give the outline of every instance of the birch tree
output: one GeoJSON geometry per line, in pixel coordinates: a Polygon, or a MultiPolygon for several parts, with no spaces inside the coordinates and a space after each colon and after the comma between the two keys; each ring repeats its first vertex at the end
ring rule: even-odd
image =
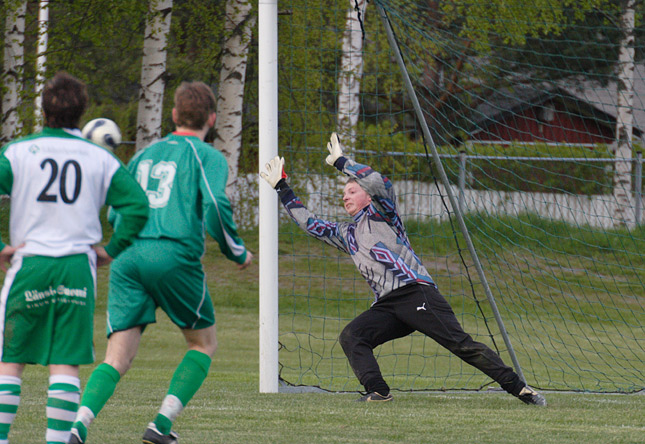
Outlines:
{"type": "Polygon", "coordinates": [[[255,17],[252,13],[253,2],[249,0],[228,0],[226,5],[225,22],[225,32],[227,37],[224,44],[217,101],[217,118],[215,128],[214,146],[224,154],[228,162],[229,173],[226,192],[231,201],[237,202],[237,185],[239,159],[242,146],[242,115],[246,72],[249,44],[251,40],[255,17]]]}
{"type": "Polygon", "coordinates": [[[167,40],[170,29],[171,16],[173,4],[172,0],[151,0],[144,38],[143,53],[137,123],[136,149],[139,150],[161,136],[162,112],[166,73],[166,60],[167,40]]]}
{"type": "Polygon", "coordinates": [[[631,145],[633,130],[633,108],[634,90],[633,86],[634,72],[634,40],[635,6],[636,0],[622,0],[623,7],[620,24],[622,35],[619,51],[617,86],[617,100],[616,141],[615,158],[628,160],[614,162],[615,168],[613,182],[613,192],[616,202],[614,225],[631,226],[635,221],[634,207],[632,203],[632,149],[631,145]]]}
{"type": "Polygon", "coordinates": [[[42,94],[46,80],[46,74],[47,50],[49,30],[49,0],[41,0],[39,3],[38,26],[36,69],[36,83],[35,108],[34,112],[35,114],[34,131],[38,131],[42,130],[44,120],[42,108],[42,94]]]}
{"type": "Polygon", "coordinates": [[[5,28],[3,68],[2,79],[4,86],[2,105],[2,133],[0,139],[0,144],[4,144],[18,134],[22,128],[18,110],[20,102],[20,91],[23,80],[25,20],[27,1],[14,2],[15,5],[8,5],[5,28]],[[10,6],[14,6],[13,10],[10,6]]]}
{"type": "Polygon", "coordinates": [[[359,119],[361,80],[363,72],[363,36],[361,24],[365,19],[366,0],[350,0],[351,6],[346,15],[345,28],[342,39],[341,70],[338,77],[338,95],[337,130],[343,145],[351,149],[355,147],[356,139],[356,127],[359,119]]]}

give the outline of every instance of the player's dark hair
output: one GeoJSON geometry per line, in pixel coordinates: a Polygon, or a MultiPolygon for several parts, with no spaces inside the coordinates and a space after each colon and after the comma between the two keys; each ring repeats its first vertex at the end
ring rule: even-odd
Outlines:
{"type": "Polygon", "coordinates": [[[54,75],[45,85],[42,95],[42,103],[45,122],[45,126],[53,128],[78,128],[80,120],[87,107],[89,100],[86,85],[78,79],[65,72],[61,71],[54,75]]]}
{"type": "Polygon", "coordinates": [[[199,130],[203,128],[211,114],[215,109],[216,104],[215,97],[210,87],[202,82],[197,81],[195,82],[182,82],[175,92],[174,99],[174,105],[177,112],[176,121],[176,125],[180,127],[184,127],[195,130],[199,130]]]}

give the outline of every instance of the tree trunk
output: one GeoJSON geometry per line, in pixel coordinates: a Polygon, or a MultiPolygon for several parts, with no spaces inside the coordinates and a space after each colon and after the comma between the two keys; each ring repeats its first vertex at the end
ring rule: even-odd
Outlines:
{"type": "Polygon", "coordinates": [[[215,128],[214,146],[224,154],[228,163],[229,173],[226,192],[232,202],[237,202],[237,183],[239,159],[242,147],[242,122],[245,79],[249,44],[250,44],[255,17],[252,13],[253,2],[249,0],[228,0],[226,6],[225,24],[226,40],[224,45],[217,101],[217,117],[215,128]]]}
{"type": "Polygon", "coordinates": [[[367,1],[363,0],[349,0],[352,8],[347,11],[346,24],[342,40],[341,70],[338,80],[338,101],[337,130],[342,143],[350,153],[356,142],[356,127],[358,122],[360,110],[360,91],[363,68],[363,36],[361,26],[361,20],[364,24],[367,1]]]}
{"type": "Polygon", "coordinates": [[[616,158],[623,158],[628,160],[615,162],[615,171],[613,183],[614,195],[616,202],[616,207],[614,215],[614,226],[631,226],[635,221],[634,207],[632,197],[632,149],[631,145],[633,129],[633,103],[634,91],[633,87],[634,69],[634,32],[635,0],[624,0],[621,21],[622,38],[619,51],[617,97],[617,114],[616,137],[617,143],[615,153],[616,158]]]}
{"type": "Polygon", "coordinates": [[[172,9],[173,4],[172,0],[151,0],[145,33],[143,49],[142,69],[137,124],[136,149],[139,150],[149,144],[154,140],[161,137],[161,126],[166,73],[166,51],[167,37],[169,33],[172,9]]]}
{"type": "Polygon", "coordinates": [[[49,20],[49,0],[40,0],[39,5],[38,28],[38,35],[36,67],[36,77],[35,84],[36,88],[35,107],[34,111],[35,115],[34,131],[41,131],[44,121],[42,109],[42,93],[46,80],[46,68],[49,20]]]}
{"type": "Polygon", "coordinates": [[[25,20],[27,1],[25,0],[17,4],[14,10],[7,11],[4,41],[4,58],[2,79],[5,89],[2,101],[2,133],[0,137],[0,145],[4,144],[19,134],[22,128],[22,123],[19,118],[18,109],[20,102],[20,93],[23,80],[24,54],[25,20]]]}

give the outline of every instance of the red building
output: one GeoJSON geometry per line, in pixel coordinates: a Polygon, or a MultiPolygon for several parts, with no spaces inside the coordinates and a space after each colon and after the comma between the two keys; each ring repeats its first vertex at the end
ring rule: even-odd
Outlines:
{"type": "MultiPolygon", "coordinates": [[[[599,107],[572,94],[561,88],[538,85],[518,85],[513,88],[497,92],[476,108],[473,118],[475,128],[470,133],[469,141],[511,141],[580,144],[611,144],[615,141],[616,118],[599,107]]],[[[642,137],[642,131],[634,126],[634,137],[642,137]]]]}

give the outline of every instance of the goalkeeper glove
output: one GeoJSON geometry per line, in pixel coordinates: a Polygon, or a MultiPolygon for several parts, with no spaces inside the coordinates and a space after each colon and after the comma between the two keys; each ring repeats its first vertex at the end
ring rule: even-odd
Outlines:
{"type": "Polygon", "coordinates": [[[343,156],[342,147],[337,133],[333,132],[327,145],[327,148],[330,154],[326,157],[326,161],[329,165],[334,166],[334,164],[339,158],[343,156]]]}
{"type": "Polygon", "coordinates": [[[285,179],[288,177],[284,171],[284,158],[277,156],[268,162],[265,166],[267,172],[261,171],[260,175],[263,179],[267,181],[272,188],[275,188],[278,183],[281,179],[285,179]]]}

